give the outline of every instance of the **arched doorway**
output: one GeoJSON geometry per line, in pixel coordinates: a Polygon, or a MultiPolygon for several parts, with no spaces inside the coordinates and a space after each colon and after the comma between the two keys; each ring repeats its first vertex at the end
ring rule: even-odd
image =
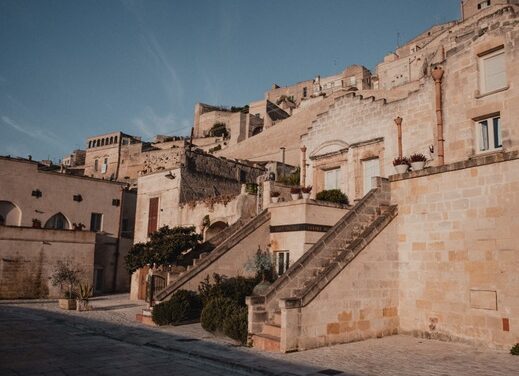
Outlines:
{"type": "Polygon", "coordinates": [[[66,217],[65,217],[61,212],[54,215],[47,220],[44,227],[48,229],[70,229],[70,223],[66,217]]]}
{"type": "Polygon", "coordinates": [[[205,239],[206,241],[210,239],[229,226],[226,223],[222,221],[218,221],[213,223],[206,229],[205,234],[205,239]]]}
{"type": "Polygon", "coordinates": [[[20,226],[21,222],[21,210],[13,203],[9,201],[0,201],[0,225],[20,226]]]}

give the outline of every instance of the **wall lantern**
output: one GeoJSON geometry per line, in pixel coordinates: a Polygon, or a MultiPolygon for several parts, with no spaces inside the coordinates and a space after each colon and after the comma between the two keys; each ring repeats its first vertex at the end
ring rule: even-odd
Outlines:
{"type": "Polygon", "coordinates": [[[42,192],[38,189],[34,190],[33,190],[31,194],[33,197],[40,198],[42,197],[42,192]]]}

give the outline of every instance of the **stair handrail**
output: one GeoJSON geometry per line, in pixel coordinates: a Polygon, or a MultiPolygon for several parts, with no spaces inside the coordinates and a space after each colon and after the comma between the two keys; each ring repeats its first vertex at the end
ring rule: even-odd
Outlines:
{"type": "Polygon", "coordinates": [[[329,230],[293,264],[271,285],[264,295],[254,297],[253,301],[257,303],[265,303],[270,301],[282,287],[292,280],[292,277],[302,271],[307,263],[315,253],[320,252],[331,240],[335,239],[338,234],[352,217],[357,215],[360,210],[370,201],[375,198],[375,194],[381,190],[380,186],[372,189],[362,198],[355,204],[353,208],[349,211],[329,230]]]}
{"type": "Polygon", "coordinates": [[[168,296],[179,287],[184,284],[200,272],[208,267],[211,263],[215,261],[232,248],[255,229],[270,219],[270,212],[266,209],[246,223],[210,252],[209,255],[203,258],[193,267],[180,275],[179,278],[167,286],[156,295],[157,300],[162,300],[168,296]]]}

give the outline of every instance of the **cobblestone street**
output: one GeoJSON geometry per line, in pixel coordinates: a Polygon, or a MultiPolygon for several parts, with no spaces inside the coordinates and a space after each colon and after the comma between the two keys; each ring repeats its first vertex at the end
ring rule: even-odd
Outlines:
{"type": "Polygon", "coordinates": [[[341,371],[346,375],[510,375],[519,374],[519,357],[511,356],[508,352],[477,348],[462,344],[425,340],[404,336],[396,336],[288,354],[260,353],[256,350],[237,346],[232,341],[214,336],[206,332],[197,324],[174,327],[147,327],[134,322],[135,314],[141,310],[143,304],[129,301],[127,294],[96,298],[92,302],[95,310],[87,312],[63,311],[58,309],[55,301],[12,302],[0,301],[0,375],[140,375],[144,374],[163,375],[244,375],[248,374],[269,375],[321,375],[341,371]]]}

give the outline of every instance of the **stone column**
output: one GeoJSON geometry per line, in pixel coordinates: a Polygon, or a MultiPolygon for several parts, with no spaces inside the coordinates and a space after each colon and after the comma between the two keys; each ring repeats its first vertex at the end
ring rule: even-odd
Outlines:
{"type": "Polygon", "coordinates": [[[444,164],[444,150],[443,125],[442,102],[442,91],[441,87],[442,79],[444,71],[441,67],[437,66],[432,71],[431,75],[435,82],[435,103],[436,107],[437,127],[438,158],[438,163],[440,166],[444,164]]]}
{"type": "Polygon", "coordinates": [[[303,187],[307,186],[306,185],[306,153],[307,149],[305,145],[304,145],[300,148],[301,152],[301,166],[300,185],[303,187]]]}
{"type": "Polygon", "coordinates": [[[397,127],[398,143],[398,157],[401,158],[403,157],[402,142],[402,129],[401,127],[403,118],[402,120],[402,118],[398,116],[398,117],[394,119],[394,121],[397,127]]]}

